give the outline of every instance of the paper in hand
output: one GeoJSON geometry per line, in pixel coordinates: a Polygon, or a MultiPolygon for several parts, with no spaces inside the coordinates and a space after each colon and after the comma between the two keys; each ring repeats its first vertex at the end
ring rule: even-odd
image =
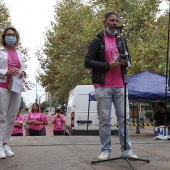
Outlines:
{"type": "Polygon", "coordinates": [[[21,93],[23,88],[23,78],[19,78],[18,75],[14,75],[16,76],[13,76],[13,82],[11,90],[12,91],[17,93],[21,93]]]}

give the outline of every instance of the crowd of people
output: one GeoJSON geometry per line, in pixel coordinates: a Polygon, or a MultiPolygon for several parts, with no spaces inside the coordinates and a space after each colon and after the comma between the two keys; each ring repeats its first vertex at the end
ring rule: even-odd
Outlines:
{"type": "Polygon", "coordinates": [[[41,109],[38,103],[33,103],[31,111],[28,114],[24,119],[24,117],[21,113],[21,107],[19,110],[16,119],[14,123],[14,127],[12,132],[12,136],[41,136],[46,136],[46,126],[47,126],[49,121],[53,124],[53,135],[55,136],[59,136],[64,135],[64,131],[65,127],[64,125],[66,120],[66,116],[63,114],[62,113],[60,108],[58,106],[55,110],[55,115],[54,113],[51,117],[51,119],[52,120],[48,120],[48,116],[45,114],[44,113],[42,107],[41,109]],[[25,131],[25,135],[24,134],[24,129],[25,131]]]}

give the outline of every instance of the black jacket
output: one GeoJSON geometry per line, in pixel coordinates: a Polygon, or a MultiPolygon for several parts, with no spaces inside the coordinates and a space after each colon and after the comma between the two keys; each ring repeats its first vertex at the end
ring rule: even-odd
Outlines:
{"type": "MultiPolygon", "coordinates": [[[[99,84],[104,85],[105,83],[105,76],[106,72],[110,69],[109,64],[110,63],[105,60],[105,49],[104,34],[102,30],[101,32],[97,34],[90,43],[88,47],[88,51],[86,56],[85,59],[85,67],[87,68],[91,68],[92,70],[92,80],[93,84],[99,84]]],[[[122,37],[116,35],[116,43],[120,54],[125,54],[125,52],[123,44],[122,37]]],[[[128,49],[125,41],[126,48],[128,52],[128,49]]],[[[128,56],[129,60],[130,60],[130,55],[129,58],[128,56]]]]}
{"type": "MultiPolygon", "coordinates": [[[[156,125],[157,126],[163,126],[164,124],[164,119],[165,113],[156,112],[154,119],[156,122],[157,120],[156,125]]],[[[168,112],[167,111],[166,118],[166,125],[169,125],[170,117],[170,113],[168,112]]]]}

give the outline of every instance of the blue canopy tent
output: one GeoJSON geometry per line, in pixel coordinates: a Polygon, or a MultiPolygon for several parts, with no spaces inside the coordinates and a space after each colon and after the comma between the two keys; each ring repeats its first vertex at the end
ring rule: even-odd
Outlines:
{"type": "MultiPolygon", "coordinates": [[[[149,102],[160,101],[164,101],[165,99],[165,91],[166,81],[166,77],[163,75],[156,74],[148,71],[144,71],[142,72],[128,77],[128,84],[127,84],[129,100],[132,101],[138,101],[145,102],[145,101],[149,102]]],[[[92,92],[90,93],[89,94],[89,101],[96,101],[95,92],[92,92]]],[[[168,90],[167,95],[167,100],[169,100],[170,102],[170,93],[168,90]]]]}
{"type": "MultiPolygon", "coordinates": [[[[141,102],[152,102],[161,101],[165,101],[165,92],[166,80],[166,76],[154,73],[148,71],[144,71],[142,72],[128,77],[127,83],[128,82],[127,86],[128,90],[128,96],[130,101],[141,102]]],[[[89,113],[90,105],[90,101],[96,101],[95,92],[91,92],[90,94],[89,92],[89,97],[88,116],[88,121],[89,119],[89,113]]],[[[170,101],[170,93],[168,90],[167,95],[167,101],[170,101]]],[[[87,136],[88,134],[88,122],[87,124],[87,136]]]]}
{"type": "MultiPolygon", "coordinates": [[[[166,76],[157,74],[148,71],[144,71],[142,72],[128,77],[128,82],[127,86],[129,95],[129,100],[132,101],[148,102],[165,101],[165,94],[166,80],[166,76]]],[[[170,92],[167,92],[167,100],[170,101],[170,92]]]]}

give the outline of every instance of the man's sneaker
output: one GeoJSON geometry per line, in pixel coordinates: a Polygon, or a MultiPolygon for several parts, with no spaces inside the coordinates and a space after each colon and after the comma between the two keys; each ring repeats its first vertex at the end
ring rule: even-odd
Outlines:
{"type": "Polygon", "coordinates": [[[131,151],[130,150],[127,154],[127,157],[130,158],[138,158],[138,156],[134,153],[131,151]]]}
{"type": "Polygon", "coordinates": [[[134,153],[131,151],[123,151],[122,153],[122,157],[125,158],[125,157],[130,158],[138,158],[138,156],[134,153]]]}
{"type": "Polygon", "coordinates": [[[98,156],[98,160],[101,160],[99,161],[104,160],[105,160],[109,159],[110,155],[111,154],[103,152],[98,156]]]}
{"type": "Polygon", "coordinates": [[[7,157],[11,157],[14,156],[14,152],[12,152],[10,147],[7,145],[3,146],[4,150],[5,148],[5,153],[7,157]]]}
{"type": "Polygon", "coordinates": [[[0,159],[5,159],[6,157],[5,150],[1,145],[0,147],[0,159]]]}

